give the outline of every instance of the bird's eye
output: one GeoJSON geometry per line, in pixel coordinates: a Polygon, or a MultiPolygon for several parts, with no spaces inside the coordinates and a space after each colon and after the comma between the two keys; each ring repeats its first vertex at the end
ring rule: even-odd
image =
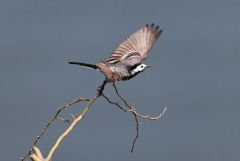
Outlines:
{"type": "Polygon", "coordinates": [[[140,67],[143,68],[143,66],[140,67]]]}

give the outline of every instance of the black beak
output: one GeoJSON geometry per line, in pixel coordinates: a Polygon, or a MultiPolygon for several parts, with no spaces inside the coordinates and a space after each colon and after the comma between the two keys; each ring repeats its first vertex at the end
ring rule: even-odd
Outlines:
{"type": "Polygon", "coordinates": [[[152,65],[147,65],[146,69],[147,68],[150,68],[151,66],[152,65]]]}

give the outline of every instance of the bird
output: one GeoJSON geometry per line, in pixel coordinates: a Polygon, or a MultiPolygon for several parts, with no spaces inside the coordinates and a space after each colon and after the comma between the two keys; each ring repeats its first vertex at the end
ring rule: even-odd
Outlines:
{"type": "Polygon", "coordinates": [[[106,82],[125,81],[130,79],[152,66],[142,63],[149,55],[150,51],[156,42],[159,38],[163,30],[158,26],[153,23],[151,24],[147,24],[142,27],[134,33],[130,35],[121,42],[116,47],[112,52],[109,58],[100,62],[96,64],[92,64],[81,62],[67,62],[70,64],[80,65],[81,66],[94,69],[104,74],[106,78],[106,82]]]}

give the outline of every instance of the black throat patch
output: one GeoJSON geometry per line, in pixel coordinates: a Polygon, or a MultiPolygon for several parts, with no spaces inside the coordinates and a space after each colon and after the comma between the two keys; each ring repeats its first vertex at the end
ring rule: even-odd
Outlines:
{"type": "Polygon", "coordinates": [[[122,80],[125,81],[130,79],[136,76],[136,75],[140,72],[136,73],[133,75],[130,74],[129,76],[122,77],[122,80]]]}
{"type": "Polygon", "coordinates": [[[128,80],[134,77],[138,74],[140,73],[140,71],[133,74],[131,74],[133,70],[137,68],[137,66],[138,66],[142,63],[138,63],[132,66],[128,66],[127,68],[129,73],[129,75],[122,78],[123,82],[124,81],[128,80]]]}
{"type": "Polygon", "coordinates": [[[138,63],[132,66],[129,66],[128,68],[130,72],[135,69],[138,67],[136,66],[138,66],[142,63],[138,63]]]}

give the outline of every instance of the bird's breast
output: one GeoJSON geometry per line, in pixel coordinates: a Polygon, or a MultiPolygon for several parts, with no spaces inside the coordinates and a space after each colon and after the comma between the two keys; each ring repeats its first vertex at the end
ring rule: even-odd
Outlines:
{"type": "Polygon", "coordinates": [[[101,63],[97,64],[98,69],[106,76],[108,80],[112,82],[117,80],[121,80],[121,75],[116,68],[109,65],[105,63],[101,63]]]}

